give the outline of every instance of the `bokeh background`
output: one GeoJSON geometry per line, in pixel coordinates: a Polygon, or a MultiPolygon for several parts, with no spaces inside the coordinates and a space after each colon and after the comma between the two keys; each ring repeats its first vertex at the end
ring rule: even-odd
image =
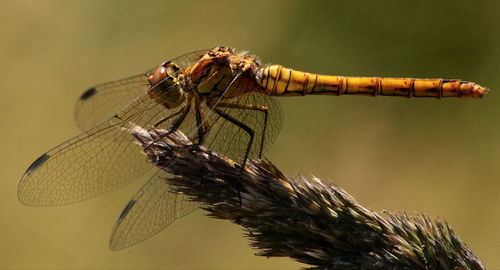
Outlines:
{"type": "Polygon", "coordinates": [[[305,266],[285,258],[264,258],[255,256],[240,228],[228,222],[209,219],[199,211],[176,222],[159,235],[135,247],[114,253],[107,248],[112,226],[125,204],[141,185],[140,181],[117,191],[83,202],[62,207],[32,208],[21,205],[15,197],[18,181],[29,164],[42,153],[78,132],[73,119],[74,105],[81,92],[91,85],[141,72],[163,61],[197,49],[223,45],[250,51],[260,57],[264,63],[276,63],[311,72],[345,75],[460,78],[477,82],[493,90],[483,100],[435,99],[413,99],[382,97],[310,97],[282,98],[286,119],[280,136],[267,156],[288,175],[313,175],[340,185],[370,209],[422,213],[447,220],[460,236],[491,270],[500,268],[500,97],[500,1],[223,1],[8,1],[2,0],[0,12],[0,146],[1,185],[0,190],[0,269],[157,269],[161,268],[178,269],[294,269],[305,266]]]}

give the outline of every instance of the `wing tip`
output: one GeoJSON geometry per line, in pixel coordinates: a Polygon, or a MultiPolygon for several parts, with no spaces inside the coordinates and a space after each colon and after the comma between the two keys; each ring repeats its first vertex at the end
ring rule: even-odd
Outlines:
{"type": "Polygon", "coordinates": [[[133,243],[126,241],[121,241],[124,240],[117,236],[118,234],[119,236],[118,230],[119,232],[120,225],[123,220],[133,208],[137,201],[135,199],[131,199],[127,204],[120,214],[117,221],[116,220],[115,226],[113,229],[112,236],[109,243],[109,248],[113,251],[118,251],[129,247],[135,245],[135,243],[133,243]]]}
{"type": "Polygon", "coordinates": [[[81,101],[89,99],[91,97],[96,94],[97,91],[95,87],[91,87],[93,88],[90,88],[83,92],[79,99],[81,101]]]}
{"type": "Polygon", "coordinates": [[[115,243],[115,240],[114,242],[112,238],[109,243],[109,248],[113,251],[119,251],[126,248],[126,247],[123,246],[119,244],[115,243]]]}

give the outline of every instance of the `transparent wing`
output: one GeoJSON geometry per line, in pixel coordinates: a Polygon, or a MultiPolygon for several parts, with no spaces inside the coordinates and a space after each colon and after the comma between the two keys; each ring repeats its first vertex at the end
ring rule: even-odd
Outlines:
{"type": "Polygon", "coordinates": [[[129,247],[145,240],[153,236],[177,219],[182,217],[190,213],[199,208],[200,204],[196,202],[189,201],[184,194],[173,193],[165,179],[170,176],[164,170],[159,170],[140,190],[129,202],[120,215],[113,230],[110,244],[111,250],[117,250],[129,247]]]}
{"type": "MultiPolygon", "coordinates": [[[[155,235],[177,219],[186,215],[199,208],[199,203],[189,201],[184,194],[172,193],[165,179],[170,176],[164,171],[160,171],[141,189],[127,205],[120,215],[114,227],[110,244],[111,249],[118,250],[137,244],[155,235]]],[[[265,151],[276,138],[282,125],[282,111],[277,99],[255,92],[242,94],[235,98],[221,98],[216,107],[254,130],[255,136],[250,156],[257,157],[261,147],[265,151]],[[267,108],[267,125],[265,121],[265,113],[260,109],[255,110],[255,106],[267,108]]],[[[203,118],[203,123],[198,123],[195,116],[195,109],[191,108],[180,129],[196,143],[198,136],[198,129],[200,125],[207,125],[205,145],[212,149],[220,152],[237,160],[242,160],[249,144],[249,135],[238,126],[228,121],[220,115],[205,107],[203,118]]],[[[236,91],[244,92],[250,85],[244,84],[237,86],[236,91]]]]}
{"type": "Polygon", "coordinates": [[[118,111],[123,108],[135,98],[144,93],[148,86],[147,78],[150,73],[149,71],[145,73],[114,81],[95,86],[85,91],[80,97],[75,108],[75,119],[77,124],[80,129],[85,130],[90,129],[98,123],[111,117],[118,111]]]}
{"type": "MultiPolygon", "coordinates": [[[[135,140],[127,131],[130,122],[147,128],[175,112],[164,107],[149,98],[146,92],[144,93],[129,104],[119,113],[45,153],[32,163],[23,176],[18,186],[18,196],[20,201],[28,205],[46,206],[67,204],[87,199],[122,186],[141,176],[152,167],[141,154],[141,148],[135,144],[135,140]]],[[[192,55],[187,55],[176,59],[194,59],[200,53],[195,51],[192,55]]],[[[171,121],[165,121],[162,127],[168,127],[171,121]]]]}
{"type": "MultiPolygon", "coordinates": [[[[174,114],[178,115],[178,111],[169,110],[150,99],[147,94],[143,94],[126,106],[124,110],[76,137],[56,147],[40,157],[28,169],[19,183],[18,194],[20,201],[29,205],[61,205],[83,200],[124,185],[141,176],[152,167],[141,153],[140,147],[135,145],[135,139],[127,131],[131,123],[147,128],[164,118],[174,114]]],[[[259,157],[275,139],[282,125],[281,109],[276,99],[257,92],[245,91],[252,87],[256,87],[252,79],[242,76],[232,91],[233,95],[222,97],[212,104],[214,108],[207,106],[201,106],[202,122],[197,119],[195,107],[182,107],[188,113],[179,128],[195,142],[199,139],[199,131],[203,130],[205,145],[240,162],[251,145],[249,157],[259,157]],[[250,145],[249,129],[255,137],[250,145]]],[[[115,250],[129,246],[151,237],[176,219],[196,209],[197,206],[175,207],[170,205],[175,197],[176,206],[178,200],[184,201],[179,195],[168,192],[162,180],[166,176],[157,176],[150,181],[134,198],[127,206],[120,217],[114,230],[111,245],[115,250]]],[[[172,119],[161,124],[160,128],[169,128],[172,123],[172,119]]]]}
{"type": "MultiPolygon", "coordinates": [[[[230,116],[237,121],[253,130],[254,135],[249,154],[249,158],[260,158],[262,155],[276,139],[283,124],[283,115],[279,100],[275,97],[266,95],[257,91],[248,91],[248,88],[258,89],[249,78],[243,78],[231,89],[233,98],[227,98],[223,97],[214,105],[217,109],[230,116]]],[[[210,120],[210,132],[208,133],[205,145],[210,149],[217,152],[223,153],[239,162],[242,162],[248,146],[250,142],[250,135],[241,126],[229,121],[225,118],[218,114],[213,114],[210,120]]]]}
{"type": "MultiPolygon", "coordinates": [[[[120,215],[113,229],[110,245],[111,250],[117,250],[132,246],[145,240],[153,236],[158,233],[177,219],[186,215],[199,208],[199,203],[191,202],[187,200],[186,195],[171,192],[169,187],[165,180],[170,175],[165,171],[161,170],[149,180],[129,202],[120,215]]],[[[195,142],[197,134],[198,127],[195,115],[195,109],[191,106],[184,120],[179,128],[195,142]]],[[[168,125],[163,126],[165,129],[168,125]]],[[[143,155],[142,159],[146,159],[143,155]]]]}
{"type": "Polygon", "coordinates": [[[28,205],[46,206],[67,204],[87,199],[102,193],[122,186],[143,175],[151,166],[141,153],[141,148],[134,143],[134,138],[127,132],[128,122],[147,127],[153,124],[164,115],[171,112],[157,104],[146,96],[145,94],[130,104],[124,111],[54,148],[41,156],[27,169],[20,182],[18,189],[18,196],[21,202],[28,205]]]}
{"type": "MultiPolygon", "coordinates": [[[[148,86],[147,78],[155,70],[151,69],[143,73],[129,77],[97,85],[86,90],[80,97],[75,107],[75,119],[78,125],[83,131],[93,127],[98,123],[108,119],[122,109],[135,98],[144,93],[148,86]]],[[[171,60],[170,61],[175,63],[183,69],[195,63],[207,50],[199,50],[181,56],[171,60]]]]}

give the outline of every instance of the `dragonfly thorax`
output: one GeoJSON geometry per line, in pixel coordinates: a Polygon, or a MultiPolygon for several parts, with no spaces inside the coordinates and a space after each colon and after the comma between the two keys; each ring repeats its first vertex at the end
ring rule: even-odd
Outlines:
{"type": "MultiPolygon", "coordinates": [[[[222,96],[226,98],[231,98],[242,94],[241,89],[242,79],[248,80],[252,80],[253,75],[259,67],[259,64],[255,57],[251,56],[246,53],[239,53],[235,54],[230,48],[219,46],[210,50],[204,55],[200,59],[197,63],[187,69],[185,74],[190,85],[184,88],[194,90],[199,94],[208,98],[218,98],[222,96]],[[240,76],[245,73],[253,74],[251,75],[240,76]]],[[[247,91],[253,88],[246,87],[247,91]]]]}
{"type": "Polygon", "coordinates": [[[199,81],[195,88],[197,92],[202,95],[208,95],[209,97],[213,97],[222,95],[224,90],[226,90],[230,84],[234,76],[231,70],[228,66],[218,65],[217,63],[207,67],[207,72],[206,77],[199,81]]]}
{"type": "Polygon", "coordinates": [[[150,98],[154,99],[157,103],[161,104],[167,108],[174,108],[180,105],[185,99],[185,93],[181,87],[182,83],[181,83],[183,76],[181,70],[175,63],[169,62],[165,62],[158,66],[153,73],[153,74],[148,77],[148,81],[150,86],[147,91],[150,98]]]}

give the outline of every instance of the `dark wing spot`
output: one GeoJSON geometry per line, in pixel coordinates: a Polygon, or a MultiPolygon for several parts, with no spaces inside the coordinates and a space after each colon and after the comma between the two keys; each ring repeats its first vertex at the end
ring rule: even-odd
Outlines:
{"type": "Polygon", "coordinates": [[[118,222],[124,219],[130,211],[135,204],[136,202],[136,200],[130,200],[126,206],[121,213],[119,217],[117,222],[118,222]]]}
{"type": "Polygon", "coordinates": [[[44,154],[35,160],[29,167],[26,172],[27,174],[31,174],[33,172],[49,159],[50,156],[48,154],[44,153],[44,154]]]}
{"type": "Polygon", "coordinates": [[[79,99],[82,100],[86,100],[90,98],[91,97],[96,94],[97,90],[93,87],[87,90],[81,95],[79,99]]]}

